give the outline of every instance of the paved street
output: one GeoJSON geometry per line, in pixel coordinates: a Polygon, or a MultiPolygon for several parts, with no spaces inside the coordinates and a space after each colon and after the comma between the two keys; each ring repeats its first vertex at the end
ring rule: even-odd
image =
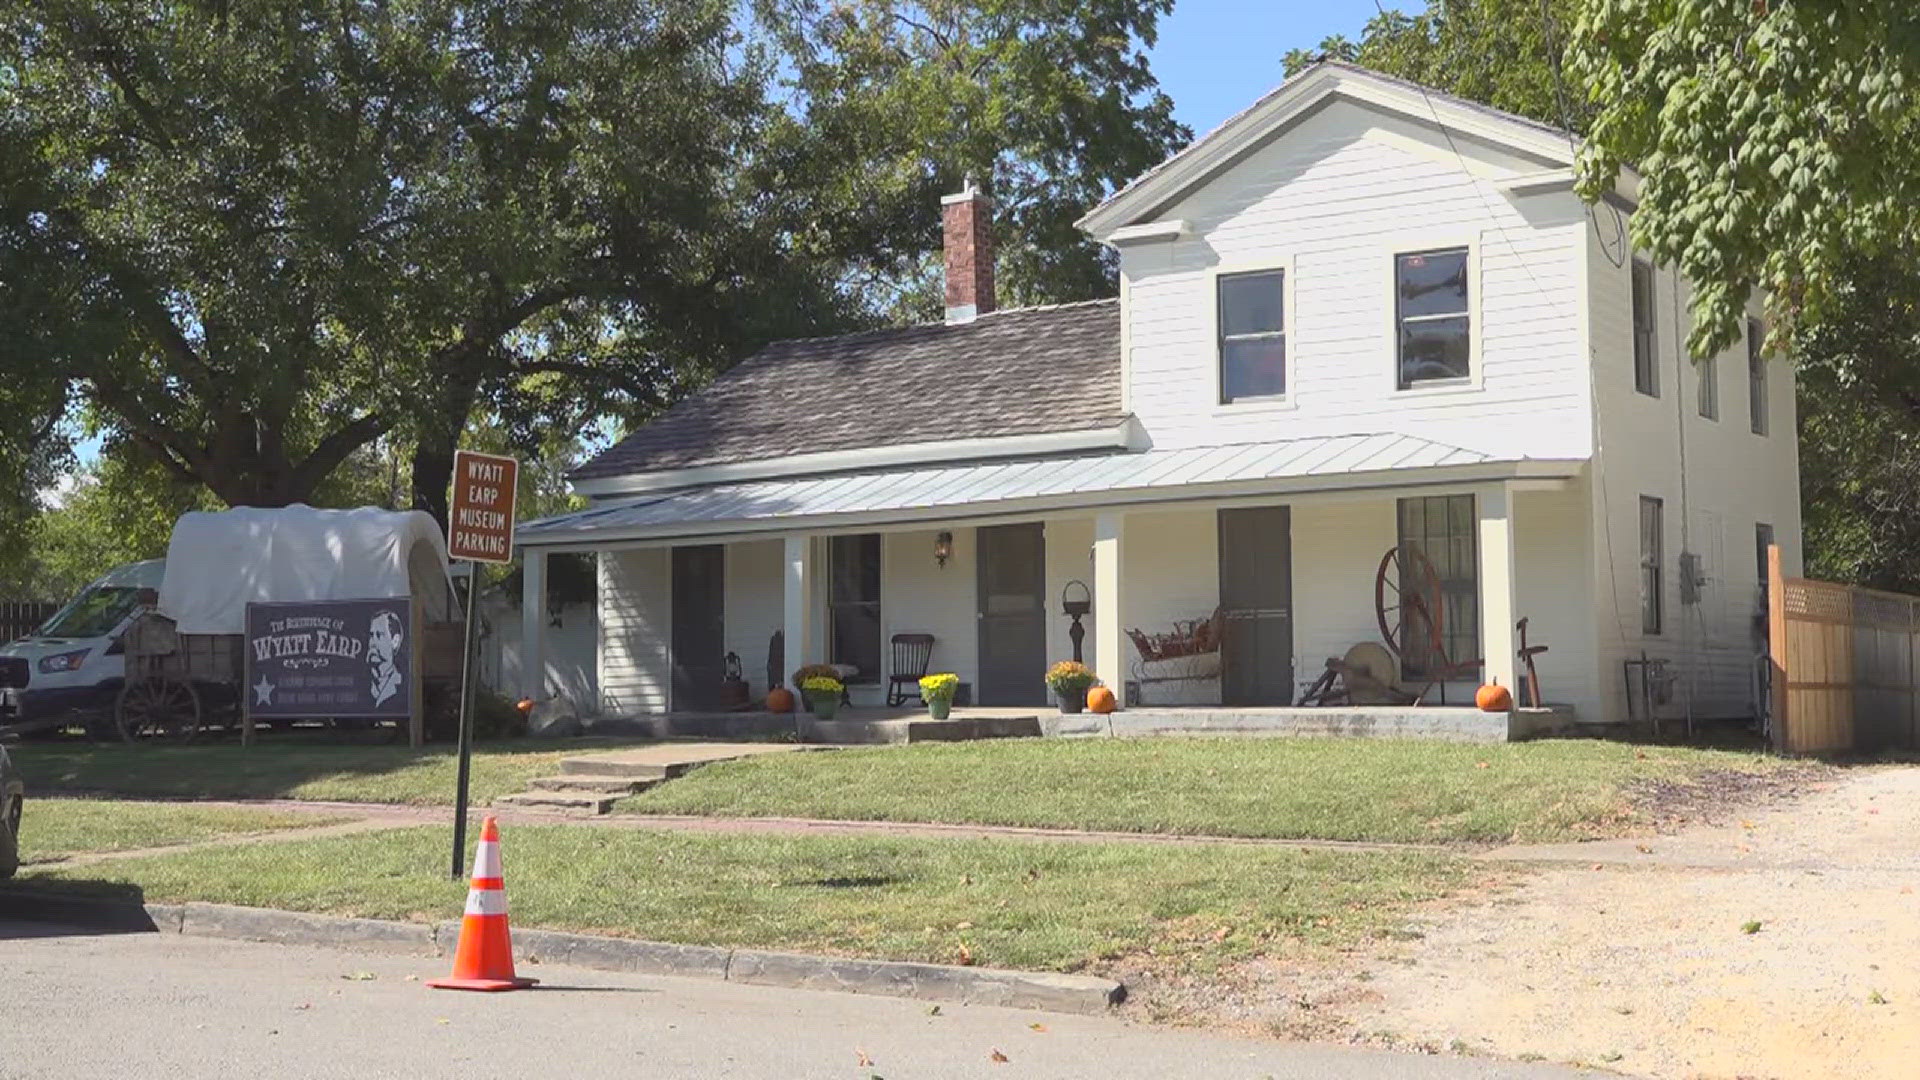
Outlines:
{"type": "Polygon", "coordinates": [[[160,934],[92,934],[39,924],[0,921],[0,1079],[92,1076],[190,1078],[333,1077],[482,1078],[521,1076],[848,1078],[1095,1077],[1318,1078],[1545,1079],[1591,1075],[1553,1067],[1375,1053],[1247,1040],[1132,1025],[1108,1019],[949,1005],[932,1014],[928,1003],[609,973],[539,965],[522,970],[547,984],[538,991],[499,996],[430,991],[418,980],[442,974],[445,962],[160,934]]]}

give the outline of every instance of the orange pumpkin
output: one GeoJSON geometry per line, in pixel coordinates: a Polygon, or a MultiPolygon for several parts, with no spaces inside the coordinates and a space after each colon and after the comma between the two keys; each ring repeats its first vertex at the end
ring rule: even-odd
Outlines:
{"type": "Polygon", "coordinates": [[[1117,707],[1117,700],[1115,694],[1110,688],[1103,686],[1093,686],[1087,693],[1087,708],[1097,714],[1111,714],[1117,707]]]}
{"type": "Polygon", "coordinates": [[[768,694],[766,700],[766,706],[769,711],[783,714],[792,712],[795,705],[795,698],[792,692],[784,687],[775,687],[768,694]]]}
{"type": "Polygon", "coordinates": [[[1499,685],[1496,680],[1479,688],[1474,699],[1479,709],[1485,712],[1506,712],[1511,710],[1513,703],[1512,697],[1508,689],[1499,685]]]}

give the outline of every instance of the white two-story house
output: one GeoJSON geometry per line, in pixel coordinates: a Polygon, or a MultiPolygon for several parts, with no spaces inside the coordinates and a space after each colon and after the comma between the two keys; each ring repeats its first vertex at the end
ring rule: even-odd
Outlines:
{"type": "Polygon", "coordinates": [[[969,191],[945,200],[948,317],[943,323],[770,345],[580,469],[572,478],[594,507],[522,527],[528,589],[539,590],[547,551],[593,551],[599,562],[599,701],[583,705],[611,715],[715,709],[729,652],[759,696],[773,673],[816,661],[844,665],[856,704],[880,702],[899,663],[895,635],[932,635],[932,670],[958,672],[976,706],[1044,706],[1043,670],[1077,646],[1064,602],[1084,598],[1081,651],[1127,709],[1295,706],[1342,657],[1364,667],[1362,699],[1462,703],[1487,679],[1514,688],[1526,671],[1517,624],[1525,618],[1544,697],[1589,722],[1752,715],[1765,544],[1779,543],[1788,574],[1801,559],[1793,372],[1762,354],[1757,320],[1741,346],[1698,365],[1685,356],[1685,285],[1635,256],[1626,240],[1635,177],[1590,208],[1572,192],[1572,139],[1549,127],[1337,62],[1305,71],[1088,213],[1080,226],[1120,255],[1120,295],[1112,301],[995,311],[985,196],[969,191]]]}

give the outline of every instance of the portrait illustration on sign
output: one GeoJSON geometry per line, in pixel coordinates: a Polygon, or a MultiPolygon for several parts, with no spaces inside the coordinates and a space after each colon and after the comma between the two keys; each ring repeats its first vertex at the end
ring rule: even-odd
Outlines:
{"type": "Polygon", "coordinates": [[[404,642],[404,630],[397,614],[388,610],[380,610],[370,618],[367,647],[367,661],[371,678],[371,693],[373,704],[382,705],[401,691],[403,682],[402,673],[395,660],[404,642]]]}

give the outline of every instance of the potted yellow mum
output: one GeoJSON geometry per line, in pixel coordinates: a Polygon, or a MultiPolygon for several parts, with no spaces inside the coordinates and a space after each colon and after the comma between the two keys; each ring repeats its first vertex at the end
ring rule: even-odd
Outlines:
{"type": "Polygon", "coordinates": [[[930,717],[937,720],[948,719],[959,682],[957,673],[935,673],[920,678],[919,683],[922,697],[928,707],[930,717]]]}

